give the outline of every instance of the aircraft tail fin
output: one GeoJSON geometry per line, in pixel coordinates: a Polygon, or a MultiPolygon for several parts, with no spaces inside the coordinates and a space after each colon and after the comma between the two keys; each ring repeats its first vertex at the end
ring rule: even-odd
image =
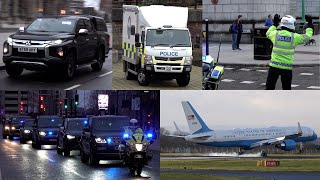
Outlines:
{"type": "Polygon", "coordinates": [[[186,119],[188,123],[188,124],[191,134],[195,134],[207,132],[214,131],[210,129],[209,129],[202,119],[198,114],[196,111],[188,101],[183,101],[181,102],[185,113],[186,119]]]}

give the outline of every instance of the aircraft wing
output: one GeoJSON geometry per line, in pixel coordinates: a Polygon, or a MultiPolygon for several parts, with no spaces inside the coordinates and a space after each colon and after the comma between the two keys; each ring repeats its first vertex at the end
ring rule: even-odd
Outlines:
{"type": "Polygon", "coordinates": [[[249,146],[252,148],[257,147],[264,145],[270,145],[275,143],[279,143],[286,139],[288,139],[301,136],[302,134],[302,130],[300,126],[300,123],[298,123],[298,131],[299,132],[295,133],[285,136],[274,138],[263,140],[253,143],[249,146]]]}
{"type": "Polygon", "coordinates": [[[165,136],[172,137],[181,138],[185,138],[185,136],[171,135],[162,135],[165,136]]]}

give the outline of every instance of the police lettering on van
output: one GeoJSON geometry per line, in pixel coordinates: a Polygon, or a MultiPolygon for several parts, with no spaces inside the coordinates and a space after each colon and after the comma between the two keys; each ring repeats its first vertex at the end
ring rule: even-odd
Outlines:
{"type": "Polygon", "coordinates": [[[178,52],[160,52],[160,56],[178,56],[178,52]]]}

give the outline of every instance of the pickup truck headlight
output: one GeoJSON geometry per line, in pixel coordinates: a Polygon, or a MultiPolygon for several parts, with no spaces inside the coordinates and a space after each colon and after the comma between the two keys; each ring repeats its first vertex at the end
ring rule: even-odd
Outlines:
{"type": "Polygon", "coordinates": [[[57,45],[62,43],[63,42],[60,38],[59,40],[54,40],[49,43],[49,44],[53,45],[57,45]]]}
{"type": "Polygon", "coordinates": [[[184,65],[192,65],[193,56],[189,56],[185,57],[185,60],[184,65]]]}
{"type": "Polygon", "coordinates": [[[152,56],[148,55],[145,55],[144,63],[147,64],[152,64],[152,56]]]}
{"type": "Polygon", "coordinates": [[[76,136],[68,135],[67,134],[67,138],[70,139],[74,139],[75,137],[76,136]]]}
{"type": "Polygon", "coordinates": [[[95,138],[95,141],[98,143],[106,143],[106,140],[102,138],[98,137],[99,138],[95,138]]]}
{"type": "Polygon", "coordinates": [[[40,133],[39,131],[39,135],[44,136],[46,136],[46,133],[41,131],[40,133]]]}
{"type": "Polygon", "coordinates": [[[30,133],[30,130],[24,130],[24,133],[30,133]]]}
{"type": "Polygon", "coordinates": [[[135,147],[137,151],[141,151],[143,147],[143,144],[135,144],[135,147]]]}

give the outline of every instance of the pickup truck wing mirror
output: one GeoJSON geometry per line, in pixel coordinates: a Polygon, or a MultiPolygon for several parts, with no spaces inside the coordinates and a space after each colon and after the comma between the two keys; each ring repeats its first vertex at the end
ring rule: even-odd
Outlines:
{"type": "Polygon", "coordinates": [[[23,27],[19,27],[19,31],[22,32],[26,31],[25,30],[25,28],[23,27]]]}
{"type": "Polygon", "coordinates": [[[89,33],[87,29],[80,29],[78,33],[80,35],[88,35],[89,33]]]}

